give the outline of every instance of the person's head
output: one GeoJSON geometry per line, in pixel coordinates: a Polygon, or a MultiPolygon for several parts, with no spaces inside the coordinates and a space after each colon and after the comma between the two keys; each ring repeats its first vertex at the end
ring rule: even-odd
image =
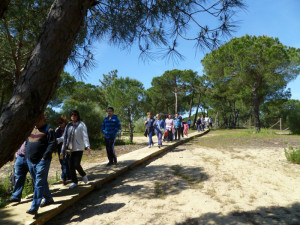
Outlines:
{"type": "Polygon", "coordinates": [[[197,120],[201,119],[199,118],[201,117],[197,117],[197,120]]]}
{"type": "Polygon", "coordinates": [[[179,114],[177,113],[175,115],[177,118],[179,114]]]}
{"type": "Polygon", "coordinates": [[[153,117],[152,116],[151,112],[147,112],[147,117],[149,118],[153,117]]]}
{"type": "Polygon", "coordinates": [[[57,122],[61,128],[63,128],[67,125],[68,121],[66,117],[67,116],[61,115],[57,120],[57,122]]]}
{"type": "Polygon", "coordinates": [[[157,120],[160,120],[161,116],[160,118],[160,114],[157,114],[156,117],[157,120]]]}
{"type": "Polygon", "coordinates": [[[188,119],[191,120],[191,118],[188,119]]]}
{"type": "Polygon", "coordinates": [[[173,117],[172,116],[169,112],[168,117],[169,118],[173,117]]]}
{"type": "Polygon", "coordinates": [[[44,115],[42,115],[39,120],[36,124],[37,129],[38,128],[42,127],[45,123],[46,120],[44,115]]]}
{"type": "Polygon", "coordinates": [[[80,117],[80,115],[78,111],[76,110],[72,110],[70,114],[71,121],[73,122],[77,122],[77,121],[81,120],[80,117]]]}
{"type": "Polygon", "coordinates": [[[112,116],[114,113],[114,108],[112,107],[108,107],[107,110],[108,116],[111,117],[112,117],[112,116]]]}

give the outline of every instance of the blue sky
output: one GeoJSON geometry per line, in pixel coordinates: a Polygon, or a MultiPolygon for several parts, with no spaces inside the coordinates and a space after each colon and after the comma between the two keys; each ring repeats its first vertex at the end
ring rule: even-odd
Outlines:
{"type": "MultiPolygon", "coordinates": [[[[191,69],[198,72],[200,76],[202,73],[202,66],[200,62],[208,50],[204,51],[194,49],[194,42],[184,41],[179,41],[179,51],[184,55],[185,59],[176,63],[171,61],[163,60],[143,62],[139,58],[139,50],[135,45],[130,49],[122,50],[115,46],[112,46],[103,41],[94,44],[93,49],[94,49],[96,66],[89,72],[85,82],[99,85],[99,79],[102,79],[102,74],[108,74],[109,71],[117,69],[119,76],[133,78],[141,81],[146,89],[151,86],[151,81],[153,77],[162,75],[166,70],[179,69],[191,69]]],[[[285,45],[293,47],[300,48],[300,0],[246,0],[247,9],[239,12],[234,19],[239,21],[239,27],[231,37],[240,37],[247,34],[252,35],[266,35],[272,37],[278,37],[281,42],[285,45]]],[[[291,90],[292,94],[292,99],[300,99],[300,75],[296,80],[292,81],[288,86],[291,90]]],[[[65,69],[74,76],[74,69],[68,64],[65,69]]]]}

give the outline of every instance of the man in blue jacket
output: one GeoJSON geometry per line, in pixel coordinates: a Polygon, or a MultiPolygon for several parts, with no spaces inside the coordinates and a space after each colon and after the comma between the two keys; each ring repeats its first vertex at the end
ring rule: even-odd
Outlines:
{"type": "Polygon", "coordinates": [[[105,135],[105,139],[107,155],[109,161],[107,165],[108,166],[110,166],[114,164],[116,165],[117,163],[117,158],[114,149],[114,145],[116,138],[117,133],[121,128],[120,121],[116,114],[115,116],[114,113],[114,109],[111,107],[110,106],[107,110],[108,115],[104,120],[102,124],[101,130],[105,135]]]}
{"type": "Polygon", "coordinates": [[[182,123],[182,117],[177,114],[179,113],[176,113],[176,115],[174,119],[175,135],[175,142],[177,139],[177,134],[178,136],[178,140],[180,140],[180,136],[181,132],[179,131],[181,131],[182,123]]]}

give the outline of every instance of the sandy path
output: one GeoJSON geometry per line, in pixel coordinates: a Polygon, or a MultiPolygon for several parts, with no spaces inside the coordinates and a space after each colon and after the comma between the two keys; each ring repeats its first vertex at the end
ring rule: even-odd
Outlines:
{"type": "Polygon", "coordinates": [[[180,146],[161,157],[131,171],[127,175],[112,182],[91,194],[47,223],[50,224],[146,224],[286,224],[300,224],[300,166],[288,163],[285,158],[282,148],[262,148],[217,149],[201,148],[202,137],[180,146]]]}

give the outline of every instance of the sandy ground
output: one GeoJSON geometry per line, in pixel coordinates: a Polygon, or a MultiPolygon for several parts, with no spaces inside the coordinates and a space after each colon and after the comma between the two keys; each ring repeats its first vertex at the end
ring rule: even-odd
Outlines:
{"type": "Polygon", "coordinates": [[[92,193],[47,223],[48,224],[135,224],[187,224],[191,225],[202,224],[300,224],[300,165],[292,164],[286,161],[282,147],[262,148],[238,148],[222,149],[202,148],[201,143],[209,134],[193,141],[180,146],[161,157],[131,171],[127,174],[107,184],[100,189],[92,193]]]}

